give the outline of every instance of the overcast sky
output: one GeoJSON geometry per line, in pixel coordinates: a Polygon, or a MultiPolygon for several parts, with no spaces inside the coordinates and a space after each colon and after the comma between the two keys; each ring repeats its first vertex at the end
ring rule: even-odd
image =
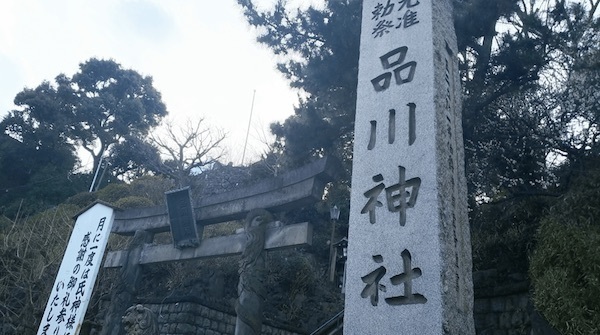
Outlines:
{"type": "MultiPolygon", "coordinates": [[[[153,77],[155,87],[161,92],[171,118],[179,119],[205,117],[212,126],[223,128],[228,134],[227,148],[229,153],[227,162],[240,163],[252,102],[254,89],[256,94],[246,163],[262,149],[261,132],[268,132],[269,123],[283,120],[292,114],[297,98],[284,79],[275,69],[276,61],[269,50],[255,42],[256,33],[247,24],[234,0],[0,0],[0,117],[4,117],[8,111],[14,109],[13,98],[25,87],[34,88],[44,80],[52,80],[61,72],[71,77],[78,69],[78,64],[93,57],[115,60],[123,66],[153,77]]],[[[275,0],[260,0],[261,6],[267,6],[275,0]]],[[[84,165],[91,158],[82,157],[84,165]]]]}

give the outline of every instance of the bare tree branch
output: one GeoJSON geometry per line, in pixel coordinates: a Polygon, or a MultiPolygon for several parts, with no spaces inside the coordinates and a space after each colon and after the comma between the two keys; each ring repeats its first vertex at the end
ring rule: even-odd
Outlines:
{"type": "Polygon", "coordinates": [[[182,187],[187,181],[188,177],[192,174],[194,169],[200,169],[217,161],[223,156],[223,150],[220,145],[227,135],[222,130],[208,127],[203,117],[195,121],[187,119],[183,125],[177,125],[171,120],[164,122],[164,133],[161,137],[160,132],[155,132],[150,138],[151,143],[157,147],[164,160],[158,170],[172,178],[182,187]]]}

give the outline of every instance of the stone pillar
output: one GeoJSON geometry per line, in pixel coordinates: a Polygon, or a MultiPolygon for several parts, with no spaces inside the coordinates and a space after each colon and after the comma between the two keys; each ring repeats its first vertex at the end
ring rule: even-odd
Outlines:
{"type": "Polygon", "coordinates": [[[139,260],[144,244],[152,242],[153,234],[147,231],[137,230],[128,248],[128,252],[126,262],[121,269],[119,281],[111,294],[111,298],[109,307],[106,313],[101,335],[115,335],[126,334],[121,321],[127,310],[133,304],[140,282],[142,269],[139,260]]]}
{"type": "Polygon", "coordinates": [[[266,279],[265,270],[265,239],[266,223],[274,221],[271,215],[268,211],[261,209],[251,211],[248,215],[244,225],[246,237],[246,241],[240,262],[238,289],[238,298],[235,308],[237,315],[235,331],[235,335],[259,335],[261,332],[263,317],[262,312],[266,294],[264,283],[266,279]]]}
{"type": "Polygon", "coordinates": [[[473,298],[470,241],[468,224],[461,121],[461,92],[458,72],[456,38],[454,33],[451,0],[364,0],[363,9],[355,133],[344,326],[345,334],[445,334],[474,335],[472,312],[473,298]]]}

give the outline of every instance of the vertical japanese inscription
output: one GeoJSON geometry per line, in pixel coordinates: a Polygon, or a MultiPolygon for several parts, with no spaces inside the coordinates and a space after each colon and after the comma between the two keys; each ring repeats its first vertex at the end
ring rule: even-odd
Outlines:
{"type": "MultiPolygon", "coordinates": [[[[393,78],[396,85],[398,86],[412,82],[414,78],[418,62],[414,61],[404,63],[408,50],[408,46],[401,46],[390,51],[379,57],[380,64],[385,72],[370,80],[375,92],[384,92],[390,88],[393,78]]],[[[406,104],[408,108],[408,141],[409,145],[415,144],[416,136],[416,110],[417,106],[413,101],[406,104]]],[[[394,144],[396,137],[396,131],[397,127],[396,122],[397,117],[396,113],[396,109],[393,108],[388,110],[388,120],[387,118],[388,131],[387,135],[388,139],[388,144],[394,144]]],[[[373,150],[377,142],[377,120],[370,120],[370,132],[369,141],[367,145],[367,150],[373,150]]]]}
{"type": "Polygon", "coordinates": [[[47,307],[46,316],[43,320],[38,333],[42,335],[59,334],[70,335],[77,329],[78,313],[83,313],[86,311],[80,311],[84,300],[89,299],[90,292],[86,292],[94,283],[88,281],[92,279],[90,273],[97,266],[96,261],[101,259],[101,255],[96,257],[102,244],[106,242],[103,238],[106,220],[106,217],[102,217],[98,222],[94,231],[87,231],[83,236],[79,244],[79,249],[74,256],[75,264],[69,273],[67,281],[61,280],[57,281],[54,287],[50,302],[47,307]]]}
{"type": "MultiPolygon", "coordinates": [[[[421,178],[415,177],[406,180],[406,168],[398,164],[398,182],[391,185],[384,184],[384,177],[382,173],[376,173],[370,178],[376,185],[362,193],[367,201],[359,213],[368,215],[368,219],[371,224],[377,223],[378,219],[376,213],[378,209],[398,214],[399,227],[404,227],[407,222],[407,209],[412,208],[416,205],[421,184],[421,178]],[[385,194],[385,203],[380,198],[385,194]]],[[[403,266],[403,273],[393,275],[384,281],[388,269],[383,265],[384,261],[382,254],[377,254],[372,256],[373,261],[380,266],[360,278],[365,285],[361,293],[361,297],[369,300],[372,306],[378,306],[380,293],[384,294],[393,286],[403,285],[404,295],[386,296],[383,300],[390,306],[417,304],[423,304],[427,302],[425,296],[419,293],[413,293],[412,281],[422,276],[421,268],[412,268],[412,254],[405,248],[401,255],[403,266]]],[[[370,83],[376,94],[396,94],[388,90],[411,83],[415,77],[417,61],[405,61],[409,50],[408,46],[400,46],[389,51],[378,58],[384,72],[371,79],[370,83]]],[[[373,20],[377,20],[377,27],[373,30],[374,37],[380,37],[389,32],[392,27],[398,28],[406,28],[417,23],[416,12],[412,10],[419,5],[418,1],[405,0],[392,2],[378,3],[373,11],[373,20]],[[399,22],[396,26],[388,19],[397,16],[396,12],[402,12],[401,17],[396,17],[399,22]]],[[[378,142],[378,126],[386,123],[375,119],[369,121],[369,133],[367,147],[367,151],[380,150],[390,150],[385,148],[377,148],[378,145],[393,145],[397,143],[398,118],[399,120],[398,108],[388,108],[387,112],[387,141],[378,142]]],[[[416,125],[416,116],[417,104],[413,102],[405,102],[405,106],[402,111],[406,110],[408,129],[406,139],[408,146],[412,146],[417,138],[416,125]]]]}
{"type": "Polygon", "coordinates": [[[371,34],[374,38],[382,37],[390,33],[394,30],[406,29],[419,23],[418,14],[418,7],[420,4],[419,0],[402,0],[396,1],[388,0],[385,2],[377,2],[372,11],[371,22],[372,20],[374,25],[371,34]]]}

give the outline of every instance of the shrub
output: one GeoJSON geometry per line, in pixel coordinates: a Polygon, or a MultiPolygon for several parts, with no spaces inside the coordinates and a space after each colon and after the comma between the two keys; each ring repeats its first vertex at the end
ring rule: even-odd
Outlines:
{"type": "Polygon", "coordinates": [[[527,262],[540,221],[549,205],[554,199],[546,197],[531,197],[526,199],[517,198],[480,205],[475,209],[470,218],[472,226],[471,230],[472,252],[474,270],[496,269],[503,273],[526,272],[529,266],[527,262]]]}
{"type": "Polygon", "coordinates": [[[98,199],[107,202],[112,203],[121,208],[148,207],[165,204],[165,197],[164,192],[174,189],[174,183],[170,180],[162,177],[152,176],[145,176],[131,182],[130,184],[120,183],[110,184],[95,193],[98,199]],[[125,207],[118,206],[119,203],[125,204],[125,207]],[[146,199],[142,201],[139,199],[146,199]]]}
{"type": "Polygon", "coordinates": [[[136,196],[128,196],[120,199],[115,202],[114,203],[116,207],[123,209],[131,208],[150,207],[154,205],[152,201],[149,199],[144,197],[136,196]]]}
{"type": "Polygon", "coordinates": [[[96,192],[98,199],[106,202],[113,203],[122,198],[127,197],[132,195],[131,193],[130,186],[126,184],[120,183],[114,183],[107,186],[96,192]]]}
{"type": "Polygon", "coordinates": [[[133,181],[130,185],[131,195],[141,196],[148,199],[152,201],[153,205],[165,205],[165,197],[164,193],[168,191],[176,188],[175,183],[171,180],[163,177],[157,176],[144,176],[140,178],[133,181]]]}
{"type": "Polygon", "coordinates": [[[36,215],[22,218],[17,221],[11,221],[4,218],[0,220],[4,228],[0,234],[0,317],[4,333],[12,334],[35,334],[42,315],[64,253],[73,225],[72,217],[81,209],[73,205],[61,205],[51,209],[47,210],[36,215]]]}
{"type": "Polygon", "coordinates": [[[537,235],[537,246],[533,254],[530,265],[530,275],[535,289],[534,300],[537,309],[541,311],[549,322],[563,334],[600,334],[600,262],[600,198],[600,171],[592,171],[575,182],[570,191],[557,203],[543,220],[537,235]]]}
{"type": "Polygon", "coordinates": [[[64,202],[67,204],[71,204],[84,208],[91,204],[92,203],[97,200],[97,196],[95,193],[85,192],[81,192],[69,198],[64,202]]]}

